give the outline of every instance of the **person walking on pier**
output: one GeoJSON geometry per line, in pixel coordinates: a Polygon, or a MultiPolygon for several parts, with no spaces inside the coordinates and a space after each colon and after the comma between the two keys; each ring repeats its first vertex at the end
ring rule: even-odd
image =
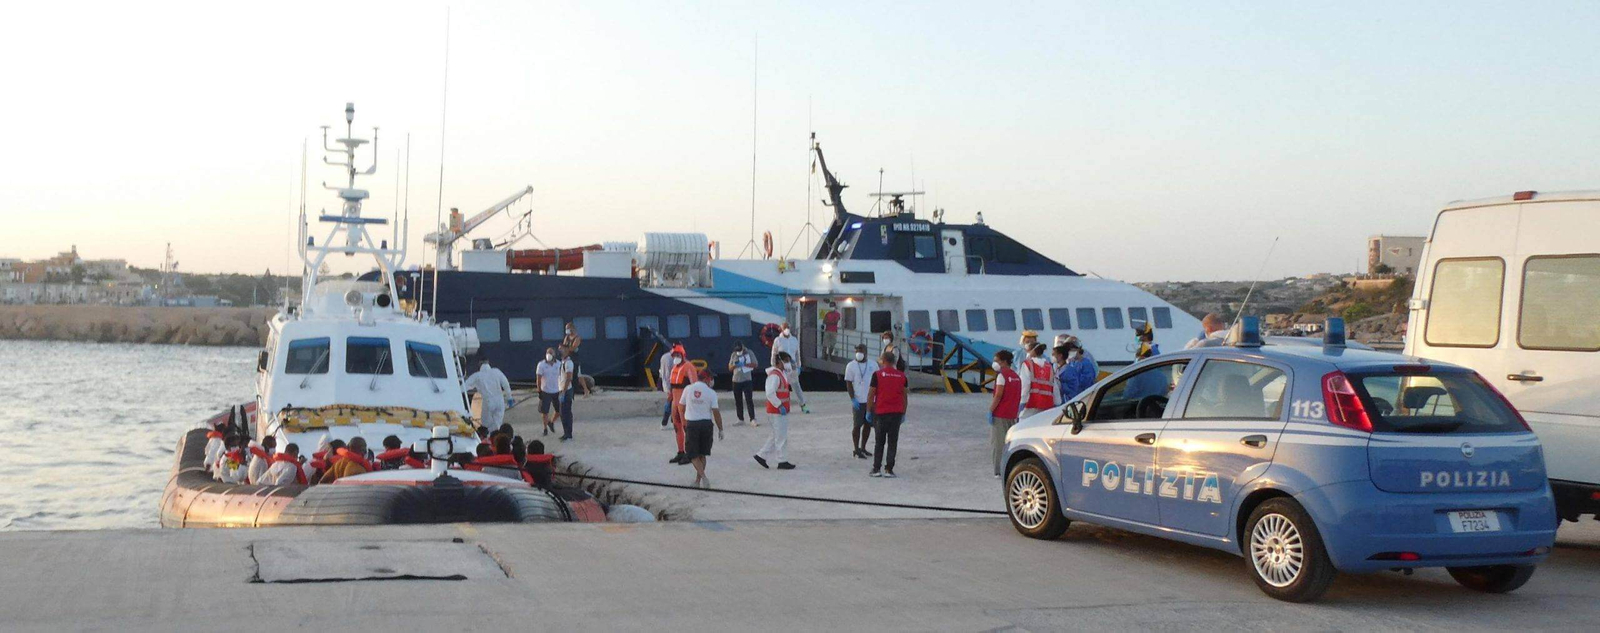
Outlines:
{"type": "Polygon", "coordinates": [[[559,416],[562,426],[562,434],[559,439],[564,442],[573,439],[573,409],[578,376],[575,346],[570,348],[563,346],[562,351],[563,358],[560,362],[560,375],[559,416]]]}
{"type": "Polygon", "coordinates": [[[488,361],[482,361],[479,369],[466,379],[463,384],[465,389],[477,391],[481,400],[479,425],[491,429],[498,428],[502,421],[507,405],[507,400],[511,393],[511,387],[504,373],[490,365],[488,361]]]}
{"type": "Polygon", "coordinates": [[[775,356],[773,365],[767,369],[765,388],[767,408],[772,429],[770,439],[753,457],[762,468],[769,468],[769,458],[778,461],[777,468],[781,470],[792,470],[796,466],[787,460],[786,454],[788,419],[793,400],[797,399],[804,403],[804,398],[797,383],[797,373],[791,369],[792,359],[788,353],[779,351],[775,356]]]}
{"type": "Polygon", "coordinates": [[[662,409],[661,428],[667,428],[672,416],[674,404],[671,398],[670,376],[676,365],[684,361],[683,355],[680,351],[682,345],[673,345],[668,342],[670,346],[668,352],[663,354],[660,358],[657,376],[663,393],[667,398],[662,409]]]}
{"type": "Polygon", "coordinates": [[[1017,422],[1021,409],[1023,380],[1012,367],[1014,357],[1010,351],[1002,350],[995,353],[993,368],[997,374],[989,410],[991,430],[991,450],[995,477],[999,477],[1003,474],[1001,461],[1008,431],[1017,422]]]}
{"type": "Polygon", "coordinates": [[[844,378],[853,411],[852,437],[853,455],[862,460],[871,457],[873,453],[866,451],[867,443],[871,435],[871,416],[867,408],[867,395],[872,377],[879,367],[868,357],[866,344],[858,344],[855,349],[854,358],[846,365],[844,378]]]}
{"type": "Polygon", "coordinates": [[[735,425],[743,425],[746,419],[745,412],[749,412],[749,425],[759,426],[753,401],[753,371],[756,367],[756,356],[740,342],[736,342],[728,364],[732,377],[732,392],[738,421],[735,425]]]}
{"type": "Polygon", "coordinates": [[[690,463],[695,467],[696,475],[693,486],[710,489],[710,482],[706,475],[706,465],[713,444],[712,429],[713,421],[716,428],[716,439],[722,439],[723,425],[716,394],[710,385],[711,375],[706,371],[700,371],[695,377],[695,381],[683,390],[678,406],[679,413],[685,420],[686,450],[690,463]]]}
{"type": "Polygon", "coordinates": [[[908,380],[905,374],[897,367],[895,355],[891,352],[886,352],[879,358],[879,368],[872,376],[868,392],[868,408],[872,412],[877,435],[870,476],[895,478],[894,469],[899,433],[907,408],[908,380]]]}
{"type": "Polygon", "coordinates": [[[800,343],[798,338],[794,336],[789,323],[783,323],[779,337],[775,338],[772,344],[771,365],[776,365],[776,360],[779,353],[785,353],[789,356],[792,366],[788,369],[797,375],[803,364],[800,359],[800,343]]]}
{"type": "MultiPolygon", "coordinates": [[[[677,404],[681,398],[683,390],[693,383],[695,378],[699,371],[692,363],[685,360],[677,362],[671,373],[669,383],[670,387],[669,398],[674,407],[673,411],[672,420],[677,449],[677,455],[668,462],[674,464],[687,464],[689,460],[686,450],[685,420],[678,408],[677,404]]],[[[686,352],[681,344],[673,348],[674,358],[680,358],[686,357],[686,352]]]]}
{"type": "Polygon", "coordinates": [[[561,412],[562,381],[564,368],[564,363],[557,360],[555,348],[546,348],[544,358],[536,367],[536,381],[539,394],[539,411],[543,422],[542,435],[549,435],[554,429],[554,424],[561,412]]]}

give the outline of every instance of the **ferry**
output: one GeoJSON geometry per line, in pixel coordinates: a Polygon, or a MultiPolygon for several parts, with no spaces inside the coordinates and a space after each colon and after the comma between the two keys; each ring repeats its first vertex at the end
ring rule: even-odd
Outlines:
{"type": "Polygon", "coordinates": [[[324,127],[324,148],[338,159],[325,161],[344,170],[345,186],[333,188],[341,202],[339,213],[324,212],[315,219],[328,230],[313,236],[303,208],[298,242],[305,267],[300,306],[286,306],[272,318],[267,342],[258,357],[255,400],[235,406],[184,435],[177,451],[177,464],[161,501],[161,524],[171,527],[417,523],[468,521],[604,521],[608,510],[583,491],[534,486],[532,475],[513,459],[476,458],[481,436],[464,387],[464,361],[479,344],[472,330],[423,312],[402,312],[390,281],[404,261],[404,227],[396,227],[391,240],[377,240],[369,230],[389,222],[361,215],[368,191],[356,187],[356,178],[376,173],[377,129],[373,128],[373,167],[357,168],[357,150],[369,141],[353,135],[354,104],[346,104],[347,133],[330,144],[324,127]],[[383,274],[370,281],[320,278],[324,262],[332,255],[373,257],[383,274]],[[316,484],[322,470],[331,470],[335,459],[355,460],[365,471],[316,484]],[[247,465],[253,459],[284,464],[284,480],[268,483],[247,465]],[[358,437],[372,449],[352,453],[358,437]],[[268,455],[268,444],[282,450],[268,455]]]}
{"type": "Polygon", "coordinates": [[[655,359],[677,343],[721,375],[735,342],[754,349],[763,360],[783,323],[800,339],[802,376],[823,371],[837,376],[857,343],[879,354],[886,332],[903,359],[925,372],[940,373],[962,365],[985,367],[995,350],[1018,348],[1022,332],[1032,329],[1046,344],[1059,334],[1074,334],[1104,368],[1135,361],[1134,327],[1152,325],[1158,342],[1177,347],[1202,332],[1198,319],[1129,283],[1083,275],[984,222],[980,212],[971,223],[950,222],[940,209],[924,219],[906,202],[921,192],[878,192],[877,213],[858,214],[848,211],[842,195],[847,186],[834,176],[813,134],[811,148],[828,197],[821,202],[832,211],[831,224],[806,259],[774,258],[772,234],[766,233],[753,258],[721,258],[719,246],[700,233],[645,233],[642,241],[601,243],[571,248],[522,250],[498,247],[489,240],[465,240],[466,233],[533,193],[530,187],[468,219],[453,211],[450,223],[426,238],[438,248],[434,268],[402,272],[395,282],[405,305],[475,329],[480,353],[517,381],[530,381],[546,347],[559,347],[569,322],[583,340],[579,360],[582,372],[604,383],[655,385],[655,359]],[[839,312],[830,331],[825,314],[839,312]]]}

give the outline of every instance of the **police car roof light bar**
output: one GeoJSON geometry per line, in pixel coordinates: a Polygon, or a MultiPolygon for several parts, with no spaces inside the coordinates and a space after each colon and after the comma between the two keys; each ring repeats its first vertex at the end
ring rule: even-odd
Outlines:
{"type": "Polygon", "coordinates": [[[1263,343],[1261,332],[1259,317],[1242,317],[1240,320],[1238,339],[1235,344],[1236,347],[1261,347],[1263,343]]]}
{"type": "Polygon", "coordinates": [[[1334,348],[1335,347],[1341,348],[1346,346],[1346,332],[1344,319],[1339,317],[1331,317],[1326,320],[1325,324],[1324,347],[1334,348]]]}

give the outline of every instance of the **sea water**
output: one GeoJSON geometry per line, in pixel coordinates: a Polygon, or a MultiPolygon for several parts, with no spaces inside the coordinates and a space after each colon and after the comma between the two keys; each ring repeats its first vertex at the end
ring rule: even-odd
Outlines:
{"type": "Polygon", "coordinates": [[[0,340],[0,530],[143,528],[159,526],[159,504],[163,489],[174,470],[174,450],[183,433],[230,405],[253,399],[255,348],[0,340]]]}

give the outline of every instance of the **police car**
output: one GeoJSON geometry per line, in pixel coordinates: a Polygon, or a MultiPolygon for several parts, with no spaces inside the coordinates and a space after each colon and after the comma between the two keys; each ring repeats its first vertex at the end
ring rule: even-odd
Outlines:
{"type": "Polygon", "coordinates": [[[1256,319],[1245,318],[1227,345],[1154,356],[1121,370],[1062,407],[1030,417],[1011,429],[1007,439],[1004,493],[1012,524],[1025,536],[1056,539],[1076,519],[1244,555],[1256,584],[1271,597],[1296,602],[1317,599],[1337,573],[1443,566],[1463,586],[1486,592],[1510,592],[1525,583],[1553,546],[1557,521],[1539,440],[1501,394],[1470,369],[1400,355],[1345,347],[1343,321],[1329,320],[1323,346],[1263,344],[1256,319]]]}

